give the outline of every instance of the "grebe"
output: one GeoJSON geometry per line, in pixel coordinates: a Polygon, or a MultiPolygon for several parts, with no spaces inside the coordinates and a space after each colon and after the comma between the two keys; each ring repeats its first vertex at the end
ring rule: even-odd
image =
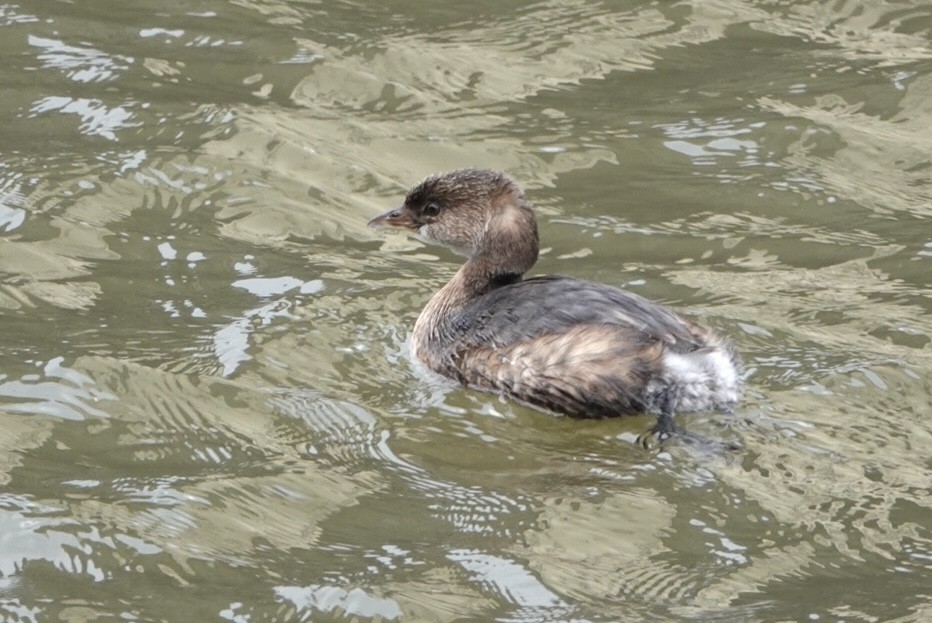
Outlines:
{"type": "MultiPolygon", "coordinates": [[[[534,210],[518,185],[502,172],[477,169],[464,169],[428,177],[408,192],[402,206],[372,219],[368,225],[376,229],[395,228],[411,232],[424,241],[438,243],[468,259],[451,280],[428,301],[413,327],[412,355],[434,371],[475,389],[501,393],[534,407],[578,418],[595,418],[645,412],[657,413],[659,419],[649,432],[663,442],[675,431],[674,414],[685,411],[720,410],[730,412],[739,398],[742,380],[740,363],[730,341],[708,329],[689,322],[666,307],[629,292],[609,286],[560,276],[522,278],[538,259],[539,241],[534,210]]],[[[638,440],[647,446],[645,435],[638,440]]]]}

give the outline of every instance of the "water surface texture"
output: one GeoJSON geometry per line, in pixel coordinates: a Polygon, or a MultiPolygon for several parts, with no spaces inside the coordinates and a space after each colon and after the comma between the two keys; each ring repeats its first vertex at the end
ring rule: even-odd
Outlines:
{"type": "Polygon", "coordinates": [[[599,2],[417,2],[0,0],[0,528],[0,621],[746,621],[915,622],[932,620],[932,8],[927,0],[599,2]],[[377,235],[364,224],[429,172],[475,165],[505,169],[523,184],[539,212],[544,251],[535,272],[565,274],[630,288],[733,336],[748,368],[747,395],[735,414],[689,414],[681,424],[706,437],[742,446],[737,452],[675,443],[647,452],[632,443],[651,417],[574,422],[456,387],[411,363],[405,340],[422,305],[455,271],[459,258],[405,237],[377,235]]]}

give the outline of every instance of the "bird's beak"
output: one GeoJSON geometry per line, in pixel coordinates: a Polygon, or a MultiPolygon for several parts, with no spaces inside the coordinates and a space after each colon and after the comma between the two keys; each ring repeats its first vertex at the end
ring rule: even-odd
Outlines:
{"type": "Polygon", "coordinates": [[[377,229],[384,229],[393,228],[411,231],[416,231],[418,226],[414,219],[411,211],[404,207],[399,207],[388,211],[372,219],[368,222],[368,226],[377,229]]]}

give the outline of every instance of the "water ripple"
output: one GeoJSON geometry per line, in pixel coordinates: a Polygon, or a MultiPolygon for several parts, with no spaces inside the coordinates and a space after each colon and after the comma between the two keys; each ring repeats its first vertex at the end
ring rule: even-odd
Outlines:
{"type": "Polygon", "coordinates": [[[578,0],[430,5],[263,0],[145,5],[82,0],[79,10],[67,3],[0,3],[4,90],[0,117],[0,266],[0,620],[398,620],[604,621],[715,620],[917,621],[929,610],[930,323],[928,287],[931,72],[929,2],[716,1],[595,3],[578,0]],[[364,223],[397,202],[411,183],[436,170],[476,165],[506,169],[521,181],[538,210],[544,250],[538,270],[627,286],[733,336],[748,366],[748,390],[735,415],[691,414],[682,425],[709,438],[736,440],[742,450],[728,454],[673,441],[653,453],[629,443],[650,417],[573,423],[438,379],[411,362],[406,336],[425,300],[455,272],[457,258],[412,239],[376,236],[364,223]]]}
{"type": "Polygon", "coordinates": [[[134,62],[134,58],[117,55],[111,55],[88,46],[77,46],[69,45],[60,40],[50,39],[33,35],[28,35],[28,44],[42,50],[37,56],[45,68],[52,68],[64,71],[70,80],[80,83],[94,83],[114,80],[134,62]]]}

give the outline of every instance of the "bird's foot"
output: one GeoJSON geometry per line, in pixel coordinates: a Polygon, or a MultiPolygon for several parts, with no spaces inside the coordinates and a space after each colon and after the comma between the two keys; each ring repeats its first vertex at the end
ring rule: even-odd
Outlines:
{"type": "Polygon", "coordinates": [[[662,446],[670,439],[675,437],[678,442],[696,448],[715,453],[731,453],[740,451],[743,447],[735,441],[726,441],[711,439],[701,435],[672,425],[667,425],[658,421],[653,427],[637,436],[636,443],[644,449],[649,451],[662,446]]]}
{"type": "Polygon", "coordinates": [[[636,442],[644,449],[649,450],[653,448],[655,441],[657,448],[666,441],[679,432],[673,421],[672,415],[666,414],[661,414],[654,425],[649,429],[637,437],[636,442]]]}

